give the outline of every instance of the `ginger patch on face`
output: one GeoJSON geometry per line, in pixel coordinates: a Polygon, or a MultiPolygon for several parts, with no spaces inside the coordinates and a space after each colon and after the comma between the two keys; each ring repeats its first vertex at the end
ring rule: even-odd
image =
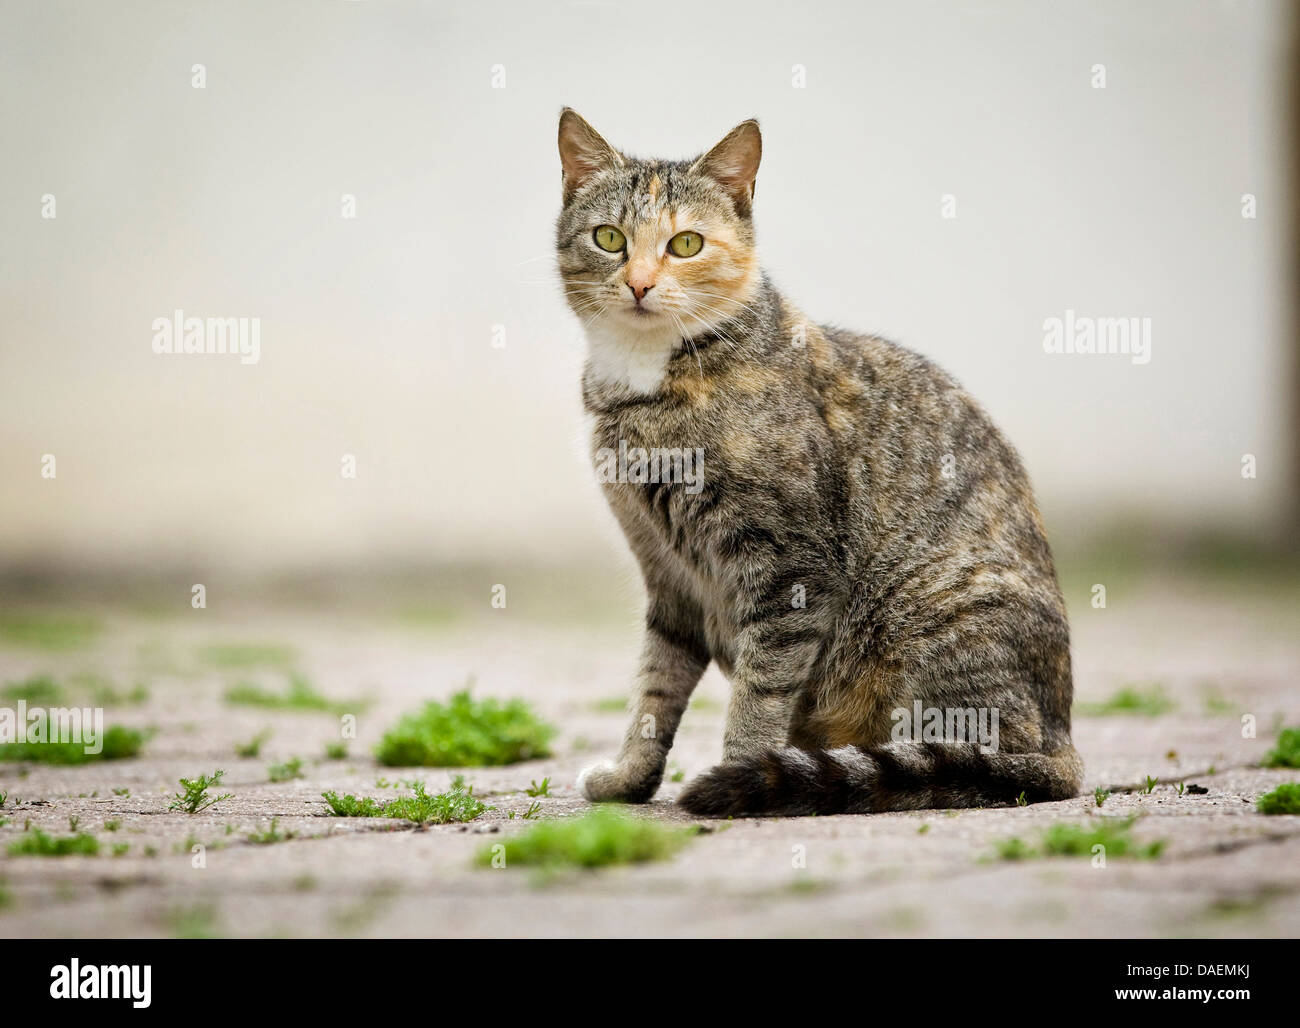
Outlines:
{"type": "Polygon", "coordinates": [[[757,278],[757,257],[752,240],[742,237],[737,225],[713,215],[692,216],[693,212],[687,210],[676,213],[670,220],[670,230],[663,242],[665,249],[672,236],[687,230],[700,233],[704,241],[700,251],[692,257],[680,258],[665,255],[665,260],[680,285],[700,306],[700,313],[707,313],[707,307],[723,308],[730,317],[751,297],[757,278]]]}
{"type": "Polygon", "coordinates": [[[751,240],[742,234],[739,225],[714,213],[660,204],[662,184],[657,175],[651,179],[640,205],[645,214],[629,229],[627,272],[639,282],[654,281],[655,307],[678,319],[685,334],[694,335],[737,314],[752,295],[758,279],[757,257],[751,240]],[[698,252],[688,257],[679,257],[670,250],[670,241],[682,232],[697,232],[704,240],[698,252]]]}

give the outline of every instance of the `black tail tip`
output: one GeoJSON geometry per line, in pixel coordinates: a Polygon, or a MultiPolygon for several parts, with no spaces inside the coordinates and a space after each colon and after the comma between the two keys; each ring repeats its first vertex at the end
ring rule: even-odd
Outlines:
{"type": "Polygon", "coordinates": [[[687,785],[678,798],[677,803],[692,814],[700,817],[721,818],[752,813],[754,769],[743,764],[721,764],[699,776],[687,785]]]}

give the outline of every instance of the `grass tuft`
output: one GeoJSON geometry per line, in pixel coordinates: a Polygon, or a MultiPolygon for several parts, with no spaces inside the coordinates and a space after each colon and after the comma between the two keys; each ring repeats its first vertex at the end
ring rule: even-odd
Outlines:
{"type": "Polygon", "coordinates": [[[1277,744],[1264,758],[1263,766],[1274,768],[1281,767],[1300,768],[1300,727],[1284,728],[1280,733],[1277,744]]]}
{"type": "Polygon", "coordinates": [[[114,725],[104,730],[101,753],[85,753],[85,744],[72,742],[33,742],[0,744],[0,761],[23,761],[63,765],[76,765],[105,760],[129,759],[138,755],[147,737],[146,733],[140,730],[114,725]]]}
{"type": "Polygon", "coordinates": [[[29,705],[40,705],[49,706],[61,703],[65,695],[64,689],[49,675],[34,675],[22,681],[7,684],[0,692],[0,699],[12,701],[24,700],[29,705]]]}
{"type": "Polygon", "coordinates": [[[279,832],[278,827],[278,818],[273,818],[268,829],[260,832],[256,831],[251,832],[246,838],[249,843],[260,845],[268,845],[290,840],[295,837],[294,831],[279,832]]]}
{"type": "Polygon", "coordinates": [[[1257,810],[1263,815],[1300,815],[1300,783],[1285,783],[1270,792],[1260,796],[1257,802],[1257,810]]]}
{"type": "Polygon", "coordinates": [[[224,770],[218,769],[211,775],[201,775],[195,779],[178,779],[183,791],[177,793],[168,810],[180,810],[193,815],[205,810],[226,799],[231,798],[234,794],[224,794],[214,797],[208,796],[208,789],[219,783],[224,774],[224,770]]]}
{"type": "MultiPolygon", "coordinates": [[[[695,834],[693,830],[671,829],[654,822],[626,816],[605,805],[581,817],[541,822],[526,832],[505,842],[504,854],[506,866],[521,865],[552,869],[567,867],[589,868],[669,859],[695,834]]],[[[475,862],[482,866],[494,866],[494,849],[489,846],[479,852],[475,862]]]]}
{"type": "Polygon", "coordinates": [[[549,776],[543,778],[540,786],[535,779],[531,781],[531,786],[524,790],[527,795],[531,797],[549,797],[550,780],[549,776]]]}
{"type": "Polygon", "coordinates": [[[286,669],[293,664],[296,654],[292,648],[284,645],[257,643],[228,643],[205,646],[198,651],[198,658],[207,665],[217,668],[231,670],[246,670],[258,668],[277,668],[286,669]]]}
{"type": "Polygon", "coordinates": [[[318,692],[308,679],[297,675],[291,677],[287,691],[283,693],[276,693],[250,682],[235,683],[225,691],[225,701],[229,704],[280,710],[318,711],[340,714],[357,711],[365,705],[360,701],[334,701],[318,692]]]}
{"type": "Polygon", "coordinates": [[[234,749],[237,756],[247,758],[255,758],[259,756],[263,745],[270,737],[272,733],[270,730],[263,730],[244,743],[236,743],[234,749]]]}
{"type": "Polygon", "coordinates": [[[22,648],[54,652],[63,652],[83,648],[95,639],[102,627],[97,619],[83,616],[26,611],[0,610],[0,644],[22,648]]]}
{"type": "Polygon", "coordinates": [[[138,683],[128,691],[120,691],[110,682],[101,682],[94,685],[91,692],[92,699],[95,705],[107,707],[138,706],[148,703],[151,697],[150,691],[143,683],[138,683]]]}
{"type": "Polygon", "coordinates": [[[326,800],[333,816],[346,817],[385,817],[384,811],[387,801],[381,802],[369,797],[358,797],[350,793],[342,795],[332,791],[322,792],[322,797],[326,800]]]}
{"type": "Polygon", "coordinates": [[[303,761],[297,757],[293,757],[283,763],[271,765],[268,770],[269,782],[274,783],[280,783],[305,777],[302,771],[303,761]]]}
{"type": "Polygon", "coordinates": [[[383,817],[407,820],[417,824],[445,824],[471,821],[490,808],[472,795],[472,787],[467,787],[463,778],[457,775],[448,791],[430,796],[423,782],[412,783],[412,796],[380,802],[368,797],[359,798],[350,794],[341,796],[333,792],[321,793],[335,816],[354,817],[383,817]]]}
{"type": "Polygon", "coordinates": [[[186,908],[177,908],[170,911],[166,917],[173,937],[181,939],[209,939],[218,938],[220,933],[216,911],[210,904],[186,908]]]}
{"type": "Polygon", "coordinates": [[[454,767],[503,765],[549,756],[549,743],[556,730],[538,718],[524,701],[474,700],[467,689],[453,695],[447,703],[430,701],[417,713],[404,715],[393,729],[386,733],[376,750],[377,759],[385,765],[454,767]]]}
{"type": "Polygon", "coordinates": [[[99,851],[99,842],[94,836],[88,833],[81,833],[69,836],[59,837],[50,836],[35,826],[31,826],[21,836],[9,845],[8,853],[13,856],[27,856],[58,857],[72,855],[97,855],[99,851]]]}
{"type": "Polygon", "coordinates": [[[1174,710],[1176,705],[1166,694],[1163,687],[1157,684],[1144,688],[1132,686],[1121,688],[1108,699],[1100,703],[1080,703],[1075,705],[1075,712],[1084,715],[1098,716],[1131,715],[1154,717],[1174,710]]]}
{"type": "Polygon", "coordinates": [[[995,843],[997,857],[1004,860],[1018,860],[1042,857],[1065,856],[1092,856],[1094,846],[1103,846],[1107,858],[1155,859],[1164,849],[1164,840],[1158,840],[1144,846],[1132,839],[1131,829],[1136,817],[1123,819],[1100,819],[1084,824],[1062,823],[1053,824],[1042,833],[1037,843],[1028,843],[1016,837],[1001,840],[995,843]]]}

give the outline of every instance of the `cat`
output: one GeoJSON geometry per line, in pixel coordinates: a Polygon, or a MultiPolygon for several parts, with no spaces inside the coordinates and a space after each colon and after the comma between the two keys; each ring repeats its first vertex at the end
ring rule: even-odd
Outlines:
{"type": "Polygon", "coordinates": [[[1076,797],[1083,767],[1069,737],[1072,682],[1067,618],[1046,536],[1022,462],[974,400],[934,363],[886,340],[811,322],[762,273],[755,250],[753,208],[762,137],[756,120],[743,121],[706,154],[691,160],[642,160],[616,150],[574,110],[565,108],[558,123],[563,199],[556,230],[558,268],[567,303],[584,325],[588,346],[581,388],[605,496],[639,564],[647,593],[644,638],[629,727],[617,757],[583,770],[578,787],[591,801],[647,802],[657,792],[683,711],[706,666],[715,661],[731,682],[721,762],[686,785],[677,802],[697,817],[800,815],[1003,805],[1076,797]],[[992,712],[994,738],[971,739],[966,729],[992,712]],[[682,454],[698,454],[693,487],[679,473],[682,454]]]}

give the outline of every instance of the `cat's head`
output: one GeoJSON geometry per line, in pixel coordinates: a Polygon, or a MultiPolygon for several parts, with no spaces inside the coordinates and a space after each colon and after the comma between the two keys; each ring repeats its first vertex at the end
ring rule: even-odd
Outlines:
{"type": "Polygon", "coordinates": [[[753,295],[759,276],[751,216],[755,179],[761,155],[761,139],[757,121],[744,121],[704,155],[688,161],[641,160],[615,150],[576,112],[567,108],[561,114],[558,139],[563,175],[563,208],[557,224],[558,265],[569,305],[589,329],[616,334],[631,340],[698,337],[738,314],[753,295]]]}

